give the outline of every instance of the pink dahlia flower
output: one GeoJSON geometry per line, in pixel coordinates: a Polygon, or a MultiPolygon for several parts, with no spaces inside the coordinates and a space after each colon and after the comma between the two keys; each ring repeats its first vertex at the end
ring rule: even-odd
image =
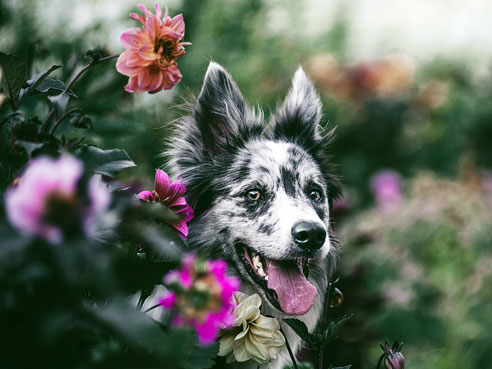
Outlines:
{"type": "Polygon", "coordinates": [[[171,226],[175,228],[179,235],[186,240],[188,233],[188,227],[187,223],[193,218],[193,208],[188,204],[183,196],[186,191],[186,185],[178,178],[172,183],[167,173],[157,168],[155,178],[154,187],[154,191],[142,191],[137,195],[141,200],[151,202],[158,202],[162,203],[175,213],[180,216],[181,220],[170,224],[171,226]]]}
{"type": "Polygon", "coordinates": [[[392,213],[398,210],[399,206],[403,199],[401,179],[399,175],[396,172],[388,170],[377,172],[371,179],[371,187],[376,199],[377,204],[379,208],[388,213],[392,213]]]}
{"type": "Polygon", "coordinates": [[[43,238],[53,243],[58,243],[62,240],[64,231],[77,230],[82,230],[88,233],[92,233],[96,224],[96,217],[109,206],[110,195],[106,187],[101,183],[99,178],[93,177],[89,183],[88,190],[88,203],[83,203],[77,195],[77,185],[83,173],[83,163],[64,153],[60,158],[56,159],[45,157],[41,157],[30,162],[17,185],[8,190],[5,196],[6,211],[10,223],[20,231],[28,235],[35,235],[43,238]]]}
{"type": "Polygon", "coordinates": [[[120,40],[126,50],[119,56],[116,67],[120,73],[129,77],[129,81],[125,88],[129,92],[143,92],[156,93],[164,89],[169,90],[180,81],[182,76],[176,62],[177,58],[186,53],[183,46],[191,44],[187,42],[182,42],[185,28],[182,13],[172,18],[168,14],[167,6],[163,19],[161,10],[156,2],[155,6],[156,14],[151,13],[144,5],[137,5],[144,12],[145,17],[131,12],[130,17],[141,22],[143,28],[132,28],[126,31],[121,35],[120,40]]]}
{"type": "Polygon", "coordinates": [[[164,282],[169,289],[167,293],[160,299],[160,305],[166,309],[175,311],[176,314],[173,321],[173,325],[185,325],[192,326],[196,330],[199,342],[205,346],[215,341],[220,330],[226,327],[231,327],[235,319],[233,311],[234,307],[234,294],[238,289],[240,284],[238,278],[226,275],[227,263],[222,260],[202,260],[191,254],[184,258],[182,269],[170,271],[164,278],[164,282]]]}

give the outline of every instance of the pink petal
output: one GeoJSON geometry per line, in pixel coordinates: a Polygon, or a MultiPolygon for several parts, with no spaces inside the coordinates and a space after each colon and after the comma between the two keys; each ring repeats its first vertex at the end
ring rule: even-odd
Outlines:
{"type": "Polygon", "coordinates": [[[171,291],[167,291],[165,295],[160,299],[159,300],[159,304],[164,307],[164,308],[169,310],[173,308],[177,298],[175,293],[171,291]]]}
{"type": "Polygon", "coordinates": [[[141,45],[141,46],[137,51],[140,58],[146,61],[150,61],[152,62],[156,60],[159,56],[154,51],[154,44],[150,42],[146,42],[145,44],[141,45]]]}
{"type": "Polygon", "coordinates": [[[172,226],[178,231],[178,235],[185,240],[187,240],[188,232],[188,226],[186,222],[182,222],[178,223],[173,223],[172,226]]]}
{"type": "Polygon", "coordinates": [[[120,37],[120,41],[124,48],[129,49],[137,49],[147,40],[146,33],[142,29],[138,28],[132,28],[122,33],[120,37]]]}
{"type": "Polygon", "coordinates": [[[116,68],[118,72],[122,74],[130,77],[131,76],[137,74],[141,67],[137,66],[128,66],[128,61],[129,57],[133,54],[133,51],[129,50],[125,50],[119,57],[116,64],[116,68]]]}
{"type": "Polygon", "coordinates": [[[141,22],[142,26],[146,27],[145,26],[146,22],[146,19],[142,16],[138,14],[134,13],[130,13],[129,16],[134,19],[141,22]]]}
{"type": "Polygon", "coordinates": [[[138,89],[138,76],[136,75],[133,76],[131,76],[128,83],[125,87],[125,90],[128,92],[145,92],[138,89]]]}
{"type": "Polygon", "coordinates": [[[168,196],[167,194],[169,187],[171,183],[170,179],[166,172],[160,169],[156,169],[156,171],[154,185],[155,190],[159,196],[161,200],[167,197],[168,196]]]}
{"type": "Polygon", "coordinates": [[[184,38],[185,26],[182,13],[172,18],[170,23],[169,26],[171,28],[180,35],[180,38],[184,38]]]}
{"type": "Polygon", "coordinates": [[[157,2],[155,3],[156,17],[156,18],[160,19],[162,16],[162,12],[157,2]]]}
{"type": "Polygon", "coordinates": [[[204,345],[208,345],[212,343],[216,340],[219,330],[217,319],[211,314],[207,318],[205,322],[202,324],[195,323],[195,329],[197,333],[200,344],[204,345]]]}
{"type": "Polygon", "coordinates": [[[147,191],[142,191],[137,195],[139,199],[146,201],[148,201],[153,198],[152,193],[153,192],[147,191]]]}

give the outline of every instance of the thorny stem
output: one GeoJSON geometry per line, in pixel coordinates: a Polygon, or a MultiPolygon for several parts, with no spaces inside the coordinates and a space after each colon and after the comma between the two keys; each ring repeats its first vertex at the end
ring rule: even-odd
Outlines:
{"type": "MultiPolygon", "coordinates": [[[[323,324],[324,325],[327,319],[328,312],[329,300],[333,283],[329,281],[328,286],[327,293],[325,297],[323,308],[323,312],[321,324],[323,324]]],[[[323,369],[324,354],[324,350],[320,347],[318,353],[318,369],[323,369]]]]}
{"type": "MultiPolygon", "coordinates": [[[[78,79],[82,76],[83,73],[93,66],[108,60],[114,59],[120,56],[118,55],[120,54],[114,54],[116,55],[107,56],[99,59],[95,61],[93,61],[82,68],[69,83],[65,89],[62,93],[63,94],[67,93],[78,79]]],[[[50,119],[54,112],[54,108],[52,108],[49,112],[38,132],[39,133],[45,130],[48,123],[50,119]]],[[[53,133],[56,128],[56,127],[53,128],[51,133],[53,133]]],[[[54,124],[58,123],[59,125],[59,120],[54,124]]]]}
{"type": "Polygon", "coordinates": [[[281,327],[280,328],[280,332],[281,332],[285,339],[286,346],[292,362],[294,367],[294,369],[298,369],[298,368],[295,357],[292,351],[289,343],[287,337],[281,327]]]}

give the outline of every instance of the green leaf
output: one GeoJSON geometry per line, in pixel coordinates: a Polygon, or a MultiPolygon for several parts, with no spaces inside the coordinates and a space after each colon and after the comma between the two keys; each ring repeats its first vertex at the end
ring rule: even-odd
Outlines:
{"type": "Polygon", "coordinates": [[[75,156],[84,162],[86,170],[95,173],[111,177],[113,177],[123,170],[128,168],[135,167],[135,164],[124,150],[120,149],[107,150],[103,150],[94,146],[84,145],[74,152],[75,156]]]}
{"type": "Polygon", "coordinates": [[[211,368],[215,361],[218,351],[219,347],[218,343],[216,343],[206,347],[196,346],[192,347],[187,356],[186,361],[186,369],[204,369],[211,368]]]}
{"type": "Polygon", "coordinates": [[[325,325],[321,333],[324,336],[322,344],[322,349],[326,348],[328,344],[338,338],[337,333],[341,326],[345,324],[348,320],[352,318],[353,314],[347,314],[342,316],[334,321],[331,321],[327,326],[325,325]]]}
{"type": "Polygon", "coordinates": [[[61,68],[61,65],[54,65],[47,70],[46,70],[35,75],[35,76],[26,82],[27,86],[21,89],[19,95],[19,105],[21,105],[24,100],[31,95],[35,91],[36,91],[39,85],[46,79],[49,74],[58,69],[61,68]]]}
{"type": "Polygon", "coordinates": [[[351,367],[351,365],[346,365],[348,366],[340,367],[333,367],[329,369],[350,369],[351,367]]]}
{"type": "MultiPolygon", "coordinates": [[[[67,87],[68,86],[64,83],[62,81],[50,78],[46,78],[37,86],[36,91],[42,93],[52,90],[64,92],[67,87]]],[[[78,98],[78,97],[72,90],[68,90],[67,94],[73,97],[78,98]]]]}
{"type": "Polygon", "coordinates": [[[14,111],[16,111],[18,107],[17,98],[20,91],[27,78],[27,66],[20,59],[13,55],[0,52],[0,67],[3,72],[1,80],[1,85],[4,92],[7,96],[14,111]]]}
{"type": "Polygon", "coordinates": [[[283,321],[291,327],[297,334],[300,338],[307,342],[310,342],[310,335],[308,329],[305,324],[301,321],[297,319],[290,318],[288,319],[283,319],[283,321]]]}
{"type": "Polygon", "coordinates": [[[56,117],[58,118],[62,116],[65,113],[70,97],[69,95],[65,93],[61,93],[61,94],[54,96],[48,96],[48,98],[52,104],[53,108],[55,109],[56,117]]]}
{"type": "Polygon", "coordinates": [[[157,226],[144,224],[140,222],[137,222],[133,230],[138,233],[139,238],[152,249],[152,250],[161,261],[174,261],[181,260],[182,256],[182,252],[180,248],[184,244],[183,240],[179,237],[167,226],[158,228],[157,226]]]}
{"type": "Polygon", "coordinates": [[[45,145],[45,143],[38,143],[25,141],[21,140],[17,140],[15,143],[15,145],[23,148],[26,152],[29,157],[31,157],[33,152],[38,149],[39,149],[45,145]]]}

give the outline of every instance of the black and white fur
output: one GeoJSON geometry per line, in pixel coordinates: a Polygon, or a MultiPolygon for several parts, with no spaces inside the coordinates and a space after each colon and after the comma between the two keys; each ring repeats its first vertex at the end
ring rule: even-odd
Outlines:
{"type": "MultiPolygon", "coordinates": [[[[171,172],[177,177],[181,177],[187,186],[187,199],[195,211],[195,217],[190,224],[188,243],[193,250],[198,250],[210,257],[225,258],[242,281],[242,290],[248,294],[257,293],[262,297],[262,314],[278,317],[279,321],[287,316],[271,304],[264,292],[246,271],[236,249],[237,244],[245,245],[269,259],[293,259],[303,255],[292,240],[291,227],[298,221],[318,222],[326,230],[327,236],[323,246],[311,256],[309,281],[317,287],[317,296],[313,306],[306,315],[294,317],[304,321],[311,331],[319,320],[328,277],[334,266],[337,245],[330,233],[330,201],[339,194],[339,187],[327,154],[327,147],[333,132],[321,133],[321,104],[312,84],[300,67],[294,75],[291,90],[268,124],[264,124],[263,114],[250,108],[246,103],[231,76],[218,64],[211,62],[207,70],[202,90],[192,108],[191,114],[181,119],[169,151],[171,172]],[[244,195],[251,189],[261,189],[261,199],[253,203],[244,195]],[[322,200],[316,203],[309,196],[312,187],[322,192],[322,200]]],[[[277,360],[261,368],[280,368],[290,359],[285,348],[277,360]]],[[[287,327],[283,327],[289,342],[296,351],[300,346],[300,339],[287,327]]],[[[251,362],[245,366],[258,367],[257,363],[251,362]]]]}

